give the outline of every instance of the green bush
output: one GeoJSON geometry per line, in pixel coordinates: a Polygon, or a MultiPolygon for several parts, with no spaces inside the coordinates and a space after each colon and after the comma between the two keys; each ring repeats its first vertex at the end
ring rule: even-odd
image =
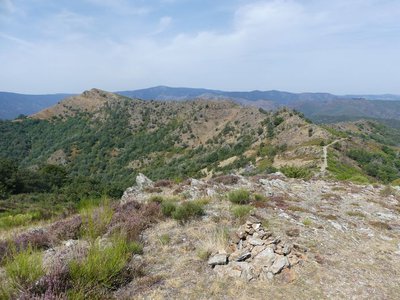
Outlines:
{"type": "Polygon", "coordinates": [[[302,167],[290,166],[285,166],[280,169],[280,170],[284,175],[290,178],[301,178],[306,179],[310,178],[312,174],[310,170],[302,167]]]}
{"type": "Polygon", "coordinates": [[[242,189],[237,189],[239,190],[235,190],[228,193],[228,200],[235,204],[248,204],[250,201],[250,193],[248,190],[242,189]]]}
{"type": "Polygon", "coordinates": [[[171,201],[165,201],[161,202],[161,208],[163,215],[167,217],[171,217],[174,212],[176,211],[177,207],[176,203],[175,203],[171,201]]]}
{"type": "Polygon", "coordinates": [[[400,178],[395,180],[392,182],[393,187],[394,186],[400,186],[400,178]]]}
{"type": "Polygon", "coordinates": [[[247,205],[234,205],[231,211],[235,218],[243,219],[243,218],[247,217],[253,208],[251,206],[247,205]]]}
{"type": "Polygon", "coordinates": [[[29,224],[32,220],[33,219],[33,215],[29,213],[25,214],[21,214],[4,216],[0,217],[0,229],[5,229],[14,227],[21,226],[29,224]]]}
{"type": "Polygon", "coordinates": [[[183,222],[185,222],[194,217],[201,216],[204,214],[203,203],[194,201],[189,201],[191,202],[185,202],[176,208],[176,210],[172,213],[172,217],[177,220],[183,222]]]}
{"type": "Polygon", "coordinates": [[[254,200],[257,201],[261,202],[262,201],[267,201],[268,199],[267,197],[261,194],[255,193],[254,196],[254,200]]]}

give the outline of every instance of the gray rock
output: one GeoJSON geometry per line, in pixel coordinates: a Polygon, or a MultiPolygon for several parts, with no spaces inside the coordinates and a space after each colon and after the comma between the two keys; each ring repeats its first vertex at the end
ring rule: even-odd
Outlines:
{"type": "Polygon", "coordinates": [[[244,239],[246,236],[246,232],[244,227],[242,225],[236,232],[237,235],[240,239],[244,239]]]}
{"type": "Polygon", "coordinates": [[[244,261],[249,258],[251,257],[251,253],[249,252],[245,252],[243,253],[235,260],[239,262],[244,261]]]}
{"type": "Polygon", "coordinates": [[[285,256],[289,254],[290,254],[290,253],[292,249],[292,248],[289,244],[285,244],[283,248],[283,253],[285,256]]]}
{"type": "Polygon", "coordinates": [[[212,266],[219,265],[226,265],[228,262],[228,256],[225,254],[217,254],[209,258],[208,263],[208,264],[212,266]]]}
{"type": "Polygon", "coordinates": [[[274,262],[271,267],[270,270],[273,274],[277,274],[283,270],[284,268],[289,266],[289,262],[287,257],[285,256],[283,256],[277,255],[274,262]]]}
{"type": "Polygon", "coordinates": [[[142,173],[138,173],[140,174],[136,177],[136,183],[139,189],[142,190],[145,188],[153,185],[153,181],[152,181],[143,174],[142,173]]]}
{"type": "Polygon", "coordinates": [[[264,244],[264,241],[259,238],[254,237],[250,237],[248,240],[249,244],[255,246],[260,246],[264,244]]]}
{"type": "Polygon", "coordinates": [[[276,254],[275,254],[273,249],[269,247],[268,247],[262,251],[254,257],[254,264],[264,267],[270,267],[275,262],[276,254]]]}
{"type": "Polygon", "coordinates": [[[254,267],[250,264],[246,262],[235,262],[237,263],[232,263],[232,266],[234,269],[241,270],[241,278],[246,279],[244,280],[249,281],[253,279],[254,277],[254,267]]]}

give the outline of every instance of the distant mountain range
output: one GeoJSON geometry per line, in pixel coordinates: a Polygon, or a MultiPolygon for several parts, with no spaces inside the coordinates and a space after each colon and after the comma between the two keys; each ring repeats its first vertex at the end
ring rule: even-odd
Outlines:
{"type": "MultiPolygon", "coordinates": [[[[250,91],[246,92],[234,91],[224,91],[207,89],[187,88],[177,88],[162,86],[129,91],[118,91],[116,93],[124,96],[146,100],[175,100],[179,101],[188,100],[196,98],[211,99],[230,99],[245,105],[257,106],[268,110],[286,106],[296,109],[304,113],[310,118],[321,120],[321,116],[332,117],[342,120],[350,118],[358,118],[365,117],[372,118],[400,120],[400,95],[393,95],[389,94],[381,95],[348,95],[340,96],[328,93],[293,93],[273,90],[269,91],[250,91]]],[[[21,114],[29,115],[37,112],[55,104],[64,98],[74,95],[69,94],[28,95],[4,92],[0,92],[0,119],[12,119],[21,114]]]]}
{"type": "Polygon", "coordinates": [[[19,115],[29,115],[37,112],[45,108],[53,105],[65,98],[73,95],[64,93],[56,94],[34,95],[13,93],[5,92],[0,92],[0,119],[13,119],[19,115]]]}

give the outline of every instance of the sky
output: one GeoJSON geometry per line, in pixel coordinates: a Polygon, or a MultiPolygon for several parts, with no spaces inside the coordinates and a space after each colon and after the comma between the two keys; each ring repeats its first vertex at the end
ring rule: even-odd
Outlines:
{"type": "Polygon", "coordinates": [[[400,0],[170,0],[0,0],[0,90],[34,94],[61,92],[78,93],[94,87],[110,91],[130,90],[161,85],[180,87],[198,87],[236,91],[241,90],[281,90],[295,92],[329,92],[337,94],[370,94],[389,93],[400,94],[400,0]]]}

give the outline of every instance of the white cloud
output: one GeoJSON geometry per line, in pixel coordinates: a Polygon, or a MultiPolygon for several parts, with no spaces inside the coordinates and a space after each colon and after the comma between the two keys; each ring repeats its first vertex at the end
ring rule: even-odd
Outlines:
{"type": "MultiPolygon", "coordinates": [[[[113,38],[112,32],[108,32],[109,39],[100,38],[89,34],[96,25],[92,19],[66,11],[48,22],[54,25],[54,36],[59,35],[63,40],[51,38],[43,41],[27,54],[23,50],[10,53],[0,53],[0,61],[3,69],[13,71],[0,73],[1,90],[10,85],[16,91],[21,91],[21,78],[27,78],[25,91],[41,92],[62,91],[76,92],[93,87],[97,87],[109,90],[133,89],[160,84],[228,89],[232,90],[249,89],[278,89],[296,91],[327,91],[341,93],[400,92],[397,81],[397,67],[400,63],[400,36],[397,18],[399,14],[400,3],[396,1],[356,0],[316,1],[277,0],[252,2],[239,6],[232,16],[231,26],[222,32],[211,31],[189,32],[182,31],[171,38],[164,34],[175,21],[171,16],[157,17],[152,27],[148,26],[139,34],[132,34],[132,27],[114,34],[124,38],[113,38]],[[79,37],[67,39],[75,34],[79,37]]],[[[98,5],[125,5],[125,1],[90,0],[98,5]]]]}

